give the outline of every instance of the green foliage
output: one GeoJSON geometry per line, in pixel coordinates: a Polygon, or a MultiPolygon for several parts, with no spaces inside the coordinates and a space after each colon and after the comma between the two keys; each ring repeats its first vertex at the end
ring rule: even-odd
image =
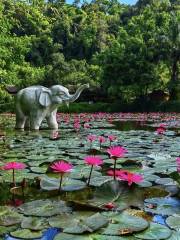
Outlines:
{"type": "Polygon", "coordinates": [[[89,82],[92,87],[101,87],[101,91],[105,94],[109,101],[116,100],[122,101],[129,104],[133,102],[141,96],[146,96],[149,92],[159,89],[165,90],[169,89],[172,99],[179,99],[179,55],[179,34],[178,23],[180,19],[180,12],[178,6],[178,0],[139,0],[136,5],[132,6],[125,5],[116,0],[96,0],[89,3],[85,1],[80,5],[80,2],[75,0],[71,6],[64,1],[26,0],[0,0],[0,103],[12,101],[11,97],[4,91],[4,86],[9,85],[16,85],[20,87],[24,87],[35,84],[41,84],[47,86],[55,84],[70,85],[75,85],[89,82]]]}

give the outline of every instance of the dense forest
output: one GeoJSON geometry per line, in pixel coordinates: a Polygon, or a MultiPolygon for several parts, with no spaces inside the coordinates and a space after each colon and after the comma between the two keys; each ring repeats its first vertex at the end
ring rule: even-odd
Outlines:
{"type": "Polygon", "coordinates": [[[180,80],[178,74],[179,70],[180,42],[179,24],[180,20],[180,0],[140,0],[133,6],[126,5],[117,0],[94,0],[90,2],[85,0],[82,2],[75,0],[71,5],[62,0],[0,0],[0,104],[12,101],[4,89],[6,85],[15,85],[20,88],[35,84],[47,86],[55,84],[61,84],[65,86],[75,86],[79,84],[90,82],[91,90],[96,94],[101,92],[106,97],[107,101],[120,100],[126,102],[134,101],[148,95],[152,91],[157,90],[168,91],[171,99],[180,99],[180,80]]]}

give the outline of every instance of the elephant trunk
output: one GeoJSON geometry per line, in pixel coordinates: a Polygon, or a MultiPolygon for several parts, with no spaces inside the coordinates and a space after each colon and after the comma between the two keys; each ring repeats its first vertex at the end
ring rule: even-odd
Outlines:
{"type": "Polygon", "coordinates": [[[69,95],[69,102],[73,102],[79,97],[81,93],[84,89],[89,88],[89,84],[85,84],[81,86],[80,86],[77,90],[75,94],[71,95],[69,95]]]}

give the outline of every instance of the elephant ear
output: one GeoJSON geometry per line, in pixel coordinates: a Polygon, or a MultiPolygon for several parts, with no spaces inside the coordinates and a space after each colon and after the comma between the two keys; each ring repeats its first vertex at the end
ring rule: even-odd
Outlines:
{"type": "Polygon", "coordinates": [[[40,96],[38,93],[39,97],[39,101],[40,105],[44,106],[42,107],[47,107],[51,104],[51,100],[50,91],[43,90],[41,91],[40,92],[40,96]]]}

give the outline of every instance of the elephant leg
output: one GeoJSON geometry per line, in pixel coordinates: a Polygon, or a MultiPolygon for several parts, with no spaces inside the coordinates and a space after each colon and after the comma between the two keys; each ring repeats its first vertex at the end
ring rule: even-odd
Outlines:
{"type": "Polygon", "coordinates": [[[25,129],[29,129],[30,127],[30,121],[29,117],[27,117],[25,123],[25,129]]]}
{"type": "Polygon", "coordinates": [[[33,130],[39,130],[39,128],[44,118],[43,114],[41,113],[37,113],[39,112],[30,114],[30,129],[33,130]]]}
{"type": "Polygon", "coordinates": [[[26,117],[23,113],[20,108],[16,106],[16,124],[15,128],[18,129],[24,129],[24,126],[26,121],[26,117]]]}
{"type": "Polygon", "coordinates": [[[46,117],[47,123],[50,129],[54,129],[54,130],[58,129],[58,124],[56,118],[56,112],[58,111],[54,111],[50,113],[51,114],[46,117]]]}

